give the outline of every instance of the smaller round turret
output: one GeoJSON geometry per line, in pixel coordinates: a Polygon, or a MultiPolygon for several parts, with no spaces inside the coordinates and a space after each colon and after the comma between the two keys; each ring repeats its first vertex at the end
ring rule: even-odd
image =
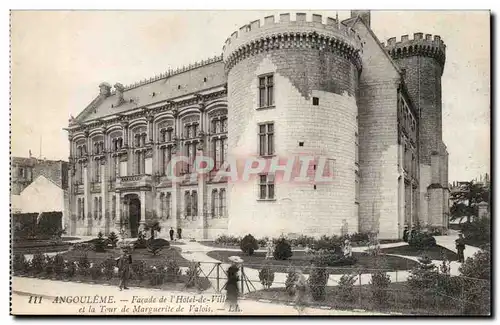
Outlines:
{"type": "Polygon", "coordinates": [[[424,39],[424,33],[414,33],[413,39],[409,39],[408,35],[401,36],[401,40],[397,41],[396,37],[389,38],[386,45],[382,43],[386,50],[393,59],[397,59],[412,56],[422,56],[431,57],[437,60],[440,65],[444,67],[446,56],[446,46],[439,35],[432,36],[431,34],[426,34],[424,39]]]}

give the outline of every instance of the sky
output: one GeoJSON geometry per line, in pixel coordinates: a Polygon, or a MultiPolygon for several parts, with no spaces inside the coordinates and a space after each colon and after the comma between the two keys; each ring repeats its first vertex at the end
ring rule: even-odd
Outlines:
{"type": "MultiPolygon", "coordinates": [[[[282,11],[13,11],[11,17],[11,150],[13,156],[27,157],[31,149],[33,156],[67,160],[69,155],[67,132],[62,129],[67,126],[70,115],[77,116],[98,94],[98,85],[102,82],[129,84],[164,72],[170,68],[175,68],[221,54],[224,42],[231,33],[246,23],[269,15],[290,12],[282,11]]],[[[490,171],[490,25],[489,12],[443,11],[372,11],[371,27],[381,41],[407,34],[412,38],[415,31],[441,36],[447,47],[447,59],[442,80],[443,120],[443,138],[449,153],[449,181],[468,180],[490,171]]],[[[314,11],[324,16],[335,17],[336,11],[314,11]]],[[[338,11],[339,19],[349,18],[349,11],[338,11]]]]}

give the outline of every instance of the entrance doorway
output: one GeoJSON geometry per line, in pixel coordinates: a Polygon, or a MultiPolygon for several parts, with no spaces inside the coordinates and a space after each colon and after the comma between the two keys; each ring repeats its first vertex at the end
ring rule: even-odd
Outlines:
{"type": "Polygon", "coordinates": [[[128,200],[129,223],[131,238],[137,238],[139,226],[141,218],[141,203],[139,198],[138,195],[134,194],[129,194],[124,197],[128,200]]]}

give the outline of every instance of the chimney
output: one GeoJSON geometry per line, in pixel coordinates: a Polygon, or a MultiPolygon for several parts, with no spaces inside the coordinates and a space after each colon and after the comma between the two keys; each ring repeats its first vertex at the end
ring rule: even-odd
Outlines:
{"type": "Polygon", "coordinates": [[[99,85],[100,91],[100,96],[107,97],[110,95],[111,91],[111,86],[107,82],[103,82],[99,85]]]}
{"type": "Polygon", "coordinates": [[[370,10],[351,10],[351,18],[360,17],[363,22],[370,28],[371,28],[371,14],[370,10]]]}
{"type": "Polygon", "coordinates": [[[121,83],[117,83],[113,86],[115,87],[116,101],[114,106],[116,107],[121,105],[124,101],[123,95],[124,91],[124,87],[121,83]]]}

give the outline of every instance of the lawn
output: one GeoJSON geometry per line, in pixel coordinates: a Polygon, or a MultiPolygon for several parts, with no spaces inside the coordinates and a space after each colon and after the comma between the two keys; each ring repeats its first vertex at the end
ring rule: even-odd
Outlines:
{"type": "MultiPolygon", "coordinates": [[[[169,248],[165,248],[159,253],[156,256],[152,254],[146,249],[134,249],[132,252],[132,260],[142,260],[148,265],[154,266],[159,263],[163,263],[174,258],[177,261],[178,265],[182,267],[189,266],[191,262],[183,258],[180,253],[181,249],[177,247],[171,247],[169,248]]],[[[86,251],[89,261],[100,263],[109,257],[115,258],[121,255],[121,249],[109,249],[105,252],[86,251]]],[[[72,250],[61,254],[65,260],[78,260],[85,252],[78,250],[72,250]]]]}
{"type": "MultiPolygon", "coordinates": [[[[248,256],[241,252],[221,251],[208,251],[207,255],[222,262],[229,262],[228,257],[237,255],[244,260],[243,266],[249,267],[257,269],[261,269],[264,264],[268,264],[276,272],[287,273],[290,266],[303,267],[303,272],[309,274],[308,266],[311,266],[310,257],[304,252],[298,251],[294,252],[292,257],[288,260],[265,260],[266,252],[257,252],[250,256],[248,256]]],[[[342,274],[360,270],[364,273],[371,273],[369,269],[386,269],[391,271],[400,270],[408,270],[418,265],[417,262],[407,259],[394,256],[382,255],[375,257],[365,253],[360,253],[354,252],[353,255],[357,260],[356,264],[348,266],[330,268],[330,274],[342,274]]]]}
{"type": "Polygon", "coordinates": [[[393,254],[411,256],[418,257],[426,255],[433,260],[443,260],[443,256],[450,261],[455,261],[458,259],[456,253],[448,249],[441,246],[435,246],[429,249],[425,250],[420,250],[408,245],[403,246],[386,248],[381,249],[381,252],[385,254],[393,254]]]}
{"type": "MultiPolygon", "coordinates": [[[[326,296],[324,301],[318,302],[314,301],[309,293],[306,299],[306,305],[313,306],[330,306],[336,309],[361,309],[384,312],[397,312],[405,314],[424,315],[454,315],[459,314],[460,309],[455,300],[440,296],[430,296],[425,304],[419,306],[418,303],[412,295],[412,291],[407,288],[405,283],[391,283],[388,288],[389,297],[383,301],[383,304],[377,304],[372,297],[372,293],[369,285],[357,286],[353,287],[352,300],[350,301],[338,294],[342,292],[338,286],[326,287],[326,296]]],[[[294,297],[289,295],[284,288],[272,288],[253,292],[244,295],[250,299],[267,299],[276,302],[294,302],[294,297]]]]}
{"type": "Polygon", "coordinates": [[[66,242],[62,241],[48,240],[25,240],[21,241],[14,241],[12,245],[13,252],[14,254],[18,253],[25,254],[33,254],[38,252],[45,253],[56,252],[60,252],[68,250],[71,245],[71,243],[66,242]]]}

